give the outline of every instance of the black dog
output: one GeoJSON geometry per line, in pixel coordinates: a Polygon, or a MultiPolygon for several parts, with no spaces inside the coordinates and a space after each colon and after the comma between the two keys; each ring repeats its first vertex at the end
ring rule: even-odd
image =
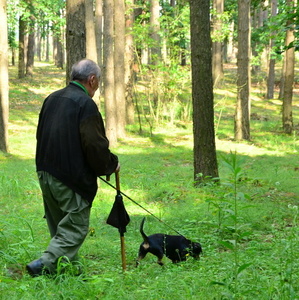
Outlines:
{"type": "Polygon", "coordinates": [[[143,238],[144,242],[140,244],[139,252],[136,264],[137,267],[139,263],[145,256],[149,252],[158,257],[157,263],[162,266],[163,264],[162,259],[164,255],[170,259],[174,263],[185,261],[188,254],[197,259],[198,259],[202,252],[202,248],[200,243],[196,243],[180,235],[168,235],[159,233],[148,236],[144,233],[143,229],[145,218],[143,219],[140,226],[140,232],[143,238]]]}

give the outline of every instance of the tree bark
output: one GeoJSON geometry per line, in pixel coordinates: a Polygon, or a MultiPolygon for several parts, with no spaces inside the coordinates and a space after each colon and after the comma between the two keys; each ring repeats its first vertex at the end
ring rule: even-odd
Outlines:
{"type": "MultiPolygon", "coordinates": [[[[49,41],[50,39],[48,34],[46,37],[46,44],[45,49],[46,47],[45,53],[46,51],[45,56],[46,57],[45,60],[48,61],[50,60],[50,41],[49,41]]],[[[47,24],[48,29],[49,28],[49,24],[47,24]]]]}
{"type": "Polygon", "coordinates": [[[134,42],[132,33],[134,20],[134,8],[133,10],[134,0],[131,5],[127,3],[126,11],[128,12],[126,16],[126,34],[125,39],[126,37],[125,50],[125,86],[126,108],[126,124],[134,124],[134,112],[133,93],[133,89],[135,76],[134,63],[134,42]]]}
{"type": "MultiPolygon", "coordinates": [[[[55,64],[57,68],[63,69],[64,65],[64,49],[63,45],[64,37],[64,30],[60,25],[59,27],[59,23],[53,22],[52,26],[53,36],[53,55],[55,64]]],[[[65,17],[61,12],[59,9],[57,12],[56,12],[59,17],[65,17]]]]}
{"type": "Polygon", "coordinates": [[[97,60],[100,67],[102,67],[103,61],[102,55],[103,53],[103,28],[103,1],[101,0],[96,0],[95,11],[95,26],[96,38],[97,56],[97,60]]]}
{"type": "Polygon", "coordinates": [[[82,59],[86,57],[86,39],[85,16],[85,5],[84,0],[67,0],[66,5],[66,47],[67,51],[66,74],[66,81],[68,85],[71,69],[73,64],[82,59]]]}
{"type": "MultiPolygon", "coordinates": [[[[274,97],[275,76],[275,65],[276,61],[274,57],[273,56],[272,52],[275,45],[275,38],[271,38],[270,41],[269,48],[270,52],[269,56],[269,64],[267,80],[267,87],[266,98],[269,99],[273,99],[274,97]]],[[[271,3],[271,16],[273,17],[277,15],[277,0],[272,0],[271,3]]],[[[275,36],[275,32],[273,32],[272,31],[271,36],[275,36]]]]}
{"type": "MultiPolygon", "coordinates": [[[[216,40],[212,43],[213,55],[213,60],[212,58],[213,66],[213,78],[214,86],[216,86],[220,82],[224,75],[223,70],[223,64],[222,45],[222,41],[216,40]]],[[[213,0],[213,5],[217,15],[215,17],[214,15],[213,26],[213,30],[216,32],[220,32],[222,27],[222,23],[220,17],[224,10],[224,0],[213,0]]]]}
{"type": "Polygon", "coordinates": [[[192,83],[193,118],[194,152],[194,173],[195,185],[207,179],[213,179],[218,178],[218,168],[217,164],[215,140],[214,123],[213,86],[212,71],[212,60],[210,28],[210,1],[206,0],[190,0],[191,42],[192,83]]]}
{"type": "Polygon", "coordinates": [[[57,35],[54,34],[52,38],[53,44],[53,57],[55,66],[57,66],[58,62],[58,39],[57,35]]]}
{"type": "Polygon", "coordinates": [[[41,27],[39,26],[37,29],[37,33],[36,42],[37,40],[36,47],[36,53],[38,60],[38,61],[42,61],[41,51],[42,45],[41,27]]]}
{"type": "Polygon", "coordinates": [[[93,0],[85,0],[85,11],[86,37],[86,57],[96,62],[97,62],[97,52],[96,43],[95,26],[95,22],[93,4],[93,0]]]}
{"type": "MultiPolygon", "coordinates": [[[[85,0],[85,11],[86,17],[85,15],[86,33],[86,56],[87,58],[92,60],[97,63],[98,63],[97,47],[96,42],[96,37],[95,20],[93,2],[93,0],[85,0]]],[[[93,98],[99,107],[100,105],[100,89],[98,89],[95,93],[94,97],[93,98]]]]}
{"type": "Polygon", "coordinates": [[[0,0],[0,33],[1,31],[0,38],[0,151],[4,152],[8,152],[8,127],[9,105],[9,92],[8,69],[8,42],[7,23],[6,4],[7,6],[6,0],[0,0]]]}
{"type": "Polygon", "coordinates": [[[282,68],[281,71],[281,75],[279,85],[279,94],[278,99],[283,100],[284,92],[285,77],[286,67],[286,62],[285,55],[284,55],[282,68]]]}
{"type": "Polygon", "coordinates": [[[115,5],[114,16],[114,28],[115,32],[114,34],[115,38],[114,45],[114,83],[115,91],[114,96],[116,108],[117,128],[117,138],[125,138],[126,112],[125,89],[124,75],[125,73],[124,59],[125,49],[125,5],[124,0],[115,0],[115,5]]]}
{"type": "Polygon", "coordinates": [[[64,67],[64,55],[63,38],[63,34],[60,33],[60,35],[57,39],[57,50],[56,65],[58,68],[63,69],[64,67]]]}
{"type": "MultiPolygon", "coordinates": [[[[292,48],[287,49],[285,53],[285,74],[284,78],[283,101],[283,109],[282,118],[284,133],[291,134],[293,130],[292,106],[293,89],[294,75],[295,55],[295,51],[294,47],[290,47],[292,48]]],[[[294,29],[292,20],[287,20],[287,27],[285,44],[287,48],[294,40],[294,29]]],[[[294,4],[293,0],[288,0],[287,3],[288,6],[293,8],[294,4]]],[[[290,13],[293,13],[293,9],[291,9],[290,13]]]]}
{"type": "Polygon", "coordinates": [[[238,0],[238,50],[237,63],[238,67],[237,76],[237,102],[235,116],[235,140],[250,140],[250,85],[251,85],[249,61],[250,61],[250,0],[238,0]]]}
{"type": "Polygon", "coordinates": [[[114,8],[114,0],[104,0],[104,25],[103,54],[103,73],[104,95],[105,102],[106,124],[106,133],[112,147],[117,143],[116,120],[116,108],[114,94],[114,58],[113,54],[114,48],[114,24],[113,20],[114,8]]]}
{"type": "Polygon", "coordinates": [[[29,26],[29,32],[27,49],[27,53],[26,70],[26,76],[33,76],[34,57],[35,49],[35,23],[34,16],[32,16],[30,17],[29,26]]]}
{"type": "Polygon", "coordinates": [[[230,62],[231,60],[235,58],[235,53],[234,48],[235,50],[234,43],[234,31],[235,25],[234,20],[232,20],[229,26],[230,28],[230,32],[227,38],[224,42],[223,56],[223,60],[226,62],[230,62]]]}
{"type": "Polygon", "coordinates": [[[150,0],[150,21],[151,31],[150,36],[152,39],[154,44],[151,48],[150,59],[150,63],[154,65],[158,64],[161,58],[160,36],[159,33],[160,28],[159,11],[160,7],[159,4],[159,0],[150,0]]]}
{"type": "Polygon", "coordinates": [[[19,49],[18,68],[18,78],[22,78],[25,77],[25,35],[26,25],[26,21],[23,20],[23,16],[20,16],[19,21],[19,49]]]}

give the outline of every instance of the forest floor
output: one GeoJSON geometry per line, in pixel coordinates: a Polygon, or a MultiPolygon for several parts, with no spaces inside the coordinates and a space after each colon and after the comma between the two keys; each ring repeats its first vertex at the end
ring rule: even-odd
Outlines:
{"type": "MultiPolygon", "coordinates": [[[[17,79],[15,67],[10,68],[10,93],[9,154],[0,153],[0,299],[24,300],[43,299],[138,299],[208,299],[299,299],[299,225],[298,220],[299,188],[299,164],[298,160],[299,142],[299,92],[297,83],[294,90],[293,113],[295,129],[292,135],[283,134],[281,119],[281,101],[277,99],[278,89],[273,100],[264,99],[264,74],[253,77],[251,123],[251,141],[236,142],[233,138],[233,120],[236,97],[235,75],[236,69],[233,65],[226,65],[225,78],[221,86],[215,89],[215,125],[220,184],[207,184],[195,188],[193,184],[193,147],[192,124],[186,121],[176,124],[156,124],[151,133],[144,123],[143,135],[131,127],[126,138],[111,150],[119,156],[121,163],[120,181],[122,191],[141,206],[124,197],[124,202],[131,219],[125,235],[127,270],[123,273],[121,264],[119,232],[105,223],[115,198],[115,190],[99,180],[99,190],[92,208],[90,227],[90,232],[80,251],[81,275],[71,264],[61,263],[57,276],[32,278],[25,272],[25,265],[32,260],[38,258],[46,248],[49,241],[49,235],[45,222],[41,194],[35,172],[35,135],[39,111],[43,100],[50,92],[64,86],[64,72],[47,63],[37,63],[33,78],[17,79]],[[204,253],[198,262],[191,257],[185,262],[173,265],[166,257],[164,268],[158,265],[154,256],[149,254],[136,269],[135,261],[142,238],[139,232],[139,224],[146,215],[145,232],[149,234],[160,232],[175,234],[173,228],[192,240],[200,242],[204,253]]],[[[111,184],[115,183],[112,175],[111,184]]]]}

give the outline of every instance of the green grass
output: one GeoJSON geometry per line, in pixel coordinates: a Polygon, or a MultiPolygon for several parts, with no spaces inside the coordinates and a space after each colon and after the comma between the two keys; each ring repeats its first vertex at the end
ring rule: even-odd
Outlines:
{"type": "MultiPolygon", "coordinates": [[[[39,109],[44,98],[50,92],[65,84],[62,72],[51,66],[41,65],[35,68],[36,76],[32,79],[16,80],[16,70],[11,68],[10,91],[11,102],[9,132],[10,154],[0,154],[0,299],[155,299],[299,299],[299,267],[298,210],[299,188],[298,142],[297,131],[291,136],[284,135],[281,130],[279,101],[275,100],[267,101],[259,97],[260,93],[254,94],[252,112],[258,115],[251,123],[252,141],[237,143],[233,141],[233,120],[235,93],[233,81],[225,86],[225,90],[216,89],[215,94],[215,119],[217,126],[217,149],[221,185],[208,185],[197,188],[193,187],[192,125],[186,121],[181,127],[170,126],[156,127],[151,135],[147,129],[143,135],[137,135],[134,126],[130,128],[127,139],[121,141],[113,151],[119,155],[121,163],[120,183],[123,191],[155,215],[187,237],[202,243],[204,254],[199,262],[190,258],[186,262],[175,265],[166,259],[163,269],[155,263],[156,258],[149,254],[136,269],[135,260],[141,239],[139,225],[142,218],[147,215],[146,233],[164,232],[174,234],[171,228],[158,221],[128,199],[123,198],[131,220],[125,235],[127,272],[122,274],[119,235],[116,229],[106,224],[106,220],[112,206],[115,194],[114,190],[101,181],[99,190],[93,205],[90,225],[92,229],[80,251],[80,263],[84,273],[75,277],[70,270],[53,278],[43,277],[32,279],[25,271],[25,264],[38,257],[47,246],[49,239],[46,223],[43,217],[42,199],[35,172],[34,158],[35,150],[35,133],[39,109]],[[236,159],[240,165],[239,170],[232,166],[232,159],[236,159]]],[[[298,91],[294,93],[294,121],[298,125],[298,91]]],[[[115,183],[112,175],[111,184],[115,183]]]]}

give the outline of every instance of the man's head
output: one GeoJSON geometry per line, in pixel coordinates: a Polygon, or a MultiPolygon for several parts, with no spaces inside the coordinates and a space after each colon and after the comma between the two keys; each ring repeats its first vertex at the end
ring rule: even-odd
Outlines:
{"type": "Polygon", "coordinates": [[[72,68],[70,77],[71,81],[77,81],[84,85],[90,97],[93,97],[95,92],[98,88],[99,86],[99,82],[101,74],[101,71],[99,67],[94,61],[87,59],[83,59],[73,65],[72,68]]]}

